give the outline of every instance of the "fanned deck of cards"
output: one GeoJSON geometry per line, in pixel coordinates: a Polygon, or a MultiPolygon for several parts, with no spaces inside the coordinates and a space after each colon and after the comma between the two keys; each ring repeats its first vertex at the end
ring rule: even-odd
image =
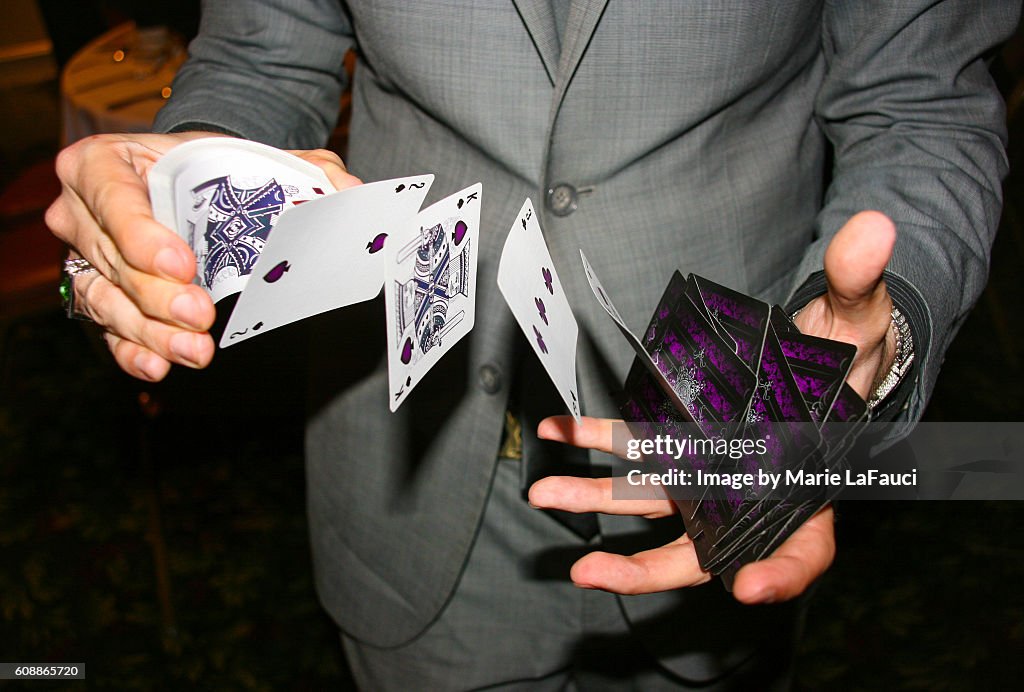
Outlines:
{"type": "Polygon", "coordinates": [[[241,139],[214,137],[187,142],[172,149],[149,171],[148,182],[154,218],[180,235],[193,249],[197,264],[197,282],[216,300],[241,292],[219,344],[224,348],[310,316],[375,298],[385,288],[389,353],[390,409],[394,411],[442,355],[471,330],[474,322],[481,187],[478,183],[420,211],[434,177],[428,174],[375,182],[336,191],[321,169],[289,153],[241,139]]]}
{"type": "MultiPolygon", "coordinates": [[[[657,434],[675,433],[678,438],[696,435],[708,440],[751,441],[748,445],[733,444],[734,453],[685,454],[651,460],[690,474],[718,474],[796,473],[813,474],[844,469],[844,455],[869,416],[865,402],[845,383],[857,349],[849,344],[802,334],[782,310],[693,274],[686,278],[675,272],[642,338],[629,331],[584,255],[583,264],[594,294],[637,353],[627,378],[621,411],[634,437],[651,439],[657,434]]],[[[840,488],[817,484],[745,485],[740,488],[710,484],[675,497],[702,568],[721,577],[728,589],[743,564],[768,557],[783,541],[834,497],[840,488]]]]}

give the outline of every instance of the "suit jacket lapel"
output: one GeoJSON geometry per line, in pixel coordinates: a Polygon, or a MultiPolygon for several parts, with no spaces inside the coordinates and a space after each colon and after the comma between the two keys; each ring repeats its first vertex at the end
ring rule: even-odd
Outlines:
{"type": "MultiPolygon", "coordinates": [[[[550,0],[512,0],[523,20],[539,53],[554,91],[548,123],[549,133],[553,127],[562,101],[569,84],[580,62],[607,4],[608,0],[570,0],[570,7],[566,22],[565,35],[559,40],[556,23],[550,0]]],[[[547,139],[542,161],[548,161],[551,144],[550,135],[547,139]]],[[[540,171],[540,180],[546,182],[546,171],[540,171]]]]}
{"type": "Polygon", "coordinates": [[[562,41],[561,52],[555,83],[556,88],[554,109],[557,109],[590,41],[607,4],[608,0],[571,0],[565,33],[562,41]]]}
{"type": "Polygon", "coordinates": [[[551,6],[551,0],[513,0],[516,7],[530,35],[541,58],[549,79],[554,87],[559,63],[559,39],[555,19],[551,6]]]}

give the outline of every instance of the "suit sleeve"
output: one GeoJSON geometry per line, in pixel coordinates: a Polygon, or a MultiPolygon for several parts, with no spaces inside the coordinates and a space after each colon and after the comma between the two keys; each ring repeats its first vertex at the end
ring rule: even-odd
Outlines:
{"type": "Polygon", "coordinates": [[[932,391],[944,352],[986,284],[990,250],[1001,212],[1001,181],[1007,171],[1004,104],[987,70],[986,57],[1014,31],[1021,10],[1018,0],[975,0],[847,2],[827,2],[823,16],[823,46],[828,70],[816,103],[816,120],[833,145],[834,161],[831,183],[816,223],[816,238],[796,274],[805,281],[791,303],[800,304],[825,288],[820,271],[828,242],[850,217],[861,210],[881,210],[896,222],[897,242],[886,278],[894,301],[910,322],[915,344],[916,372],[900,418],[918,420],[932,391]]]}
{"type": "Polygon", "coordinates": [[[205,125],[208,129],[230,133],[282,148],[305,149],[323,146],[336,122],[345,73],[342,65],[345,52],[353,45],[350,26],[338,0],[204,0],[199,34],[189,47],[189,58],[173,81],[171,99],[158,115],[153,129],[159,132],[179,130],[185,125],[205,125]]]}

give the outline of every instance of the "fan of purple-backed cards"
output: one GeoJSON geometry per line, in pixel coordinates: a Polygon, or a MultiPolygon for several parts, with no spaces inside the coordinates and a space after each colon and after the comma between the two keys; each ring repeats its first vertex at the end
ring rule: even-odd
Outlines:
{"type": "Polygon", "coordinates": [[[845,382],[857,350],[853,345],[802,334],[783,310],[698,276],[674,274],[642,338],[629,332],[584,256],[584,266],[595,295],[638,354],[627,378],[621,411],[635,439],[653,439],[658,435],[691,442],[644,458],[659,471],[685,472],[691,483],[665,486],[679,507],[703,569],[721,577],[728,589],[742,565],[769,556],[779,545],[837,494],[839,486],[804,481],[832,472],[845,472],[845,455],[869,417],[866,404],[845,382]],[[695,483],[698,469],[702,478],[752,477],[789,479],[776,485],[753,483],[695,483]]]}

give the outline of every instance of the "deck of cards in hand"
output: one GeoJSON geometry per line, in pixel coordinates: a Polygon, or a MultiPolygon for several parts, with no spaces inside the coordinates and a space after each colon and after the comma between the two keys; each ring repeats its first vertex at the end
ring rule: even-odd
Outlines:
{"type": "Polygon", "coordinates": [[[190,141],[171,150],[149,171],[148,184],[155,219],[175,231],[191,246],[197,261],[197,281],[216,300],[241,292],[219,344],[227,347],[307,317],[374,298],[385,288],[389,353],[390,408],[393,412],[445,352],[473,328],[481,189],[479,183],[421,210],[434,176],[429,174],[376,182],[336,191],[321,169],[291,154],[250,141],[219,137],[190,141]]]}
{"type": "MultiPolygon", "coordinates": [[[[726,442],[761,439],[762,445],[731,445],[739,454],[694,453],[651,461],[688,472],[756,476],[758,471],[819,474],[843,469],[845,453],[869,415],[866,404],[845,382],[857,349],[849,344],[802,334],[782,310],[702,278],[674,274],[642,339],[632,333],[582,251],[583,269],[596,298],[637,354],[626,381],[622,413],[635,437],[649,439],[666,432],[726,442]]],[[[769,556],[791,534],[833,498],[838,489],[815,484],[749,485],[741,487],[711,485],[675,497],[702,568],[720,576],[728,589],[741,565],[769,556]]],[[[574,361],[578,329],[531,204],[528,199],[508,234],[499,267],[498,284],[516,320],[574,417],[580,421],[574,361]]]]}
{"type": "Polygon", "coordinates": [[[695,275],[674,274],[642,339],[629,332],[584,256],[584,263],[595,294],[638,354],[628,375],[621,411],[634,436],[645,439],[667,433],[678,440],[698,438],[722,444],[690,445],[688,452],[651,459],[659,465],[687,473],[689,478],[713,478],[715,482],[697,483],[681,493],[673,493],[703,570],[720,576],[729,589],[741,566],[769,556],[783,541],[837,495],[838,488],[815,483],[790,483],[785,480],[844,469],[846,452],[869,415],[865,402],[845,383],[857,349],[853,345],[802,334],[782,310],[695,275]],[[779,484],[746,482],[771,475],[783,481],[779,484]],[[745,483],[719,482],[742,477],[745,483]],[[714,453],[694,453],[694,447],[714,453]]]}

